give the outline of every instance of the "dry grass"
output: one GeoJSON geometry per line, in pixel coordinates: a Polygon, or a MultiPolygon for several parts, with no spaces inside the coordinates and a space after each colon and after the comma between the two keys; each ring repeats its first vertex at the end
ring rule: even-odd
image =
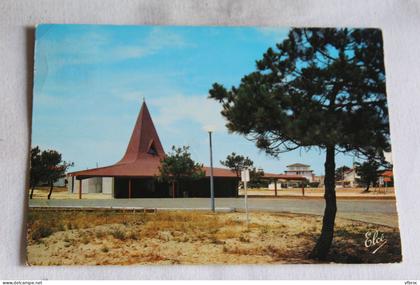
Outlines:
{"type": "MultiPolygon", "coordinates": [[[[249,228],[244,225],[244,213],[167,212],[160,212],[153,214],[113,211],[75,211],[31,210],[29,214],[28,235],[28,263],[34,265],[97,264],[203,264],[228,263],[314,263],[307,257],[316,240],[320,230],[321,218],[316,216],[281,213],[252,213],[249,228]]],[[[397,229],[373,225],[341,219],[337,219],[335,240],[331,252],[329,261],[349,263],[355,262],[362,263],[397,262],[401,260],[399,234],[397,229]],[[388,243],[374,255],[364,245],[365,231],[375,229],[385,233],[388,243]]]]}
{"type": "MultiPolygon", "coordinates": [[[[53,188],[53,193],[52,191],[51,199],[69,200],[74,199],[79,199],[78,193],[77,192],[73,193],[69,193],[67,188],[65,187],[57,186],[53,188]]],[[[49,192],[49,187],[37,187],[34,191],[33,195],[33,199],[38,200],[46,200],[49,192]]],[[[87,200],[92,199],[109,199],[113,198],[111,194],[95,193],[83,193],[83,199],[87,200]]],[[[28,190],[28,193],[30,193],[30,190],[28,190]]]]}
{"type": "MultiPolygon", "coordinates": [[[[364,197],[362,198],[370,197],[395,197],[395,191],[393,187],[388,187],[385,189],[384,187],[380,188],[371,187],[369,192],[364,192],[365,188],[348,188],[336,187],[336,197],[364,197]]],[[[249,188],[248,191],[248,195],[255,196],[275,196],[275,190],[266,188],[249,188]]],[[[302,188],[292,188],[282,189],[278,188],[278,196],[302,196],[302,188]]],[[[309,188],[305,188],[305,196],[310,197],[323,197],[324,191],[324,187],[318,188],[309,188]]],[[[243,189],[239,189],[239,195],[244,195],[245,193],[243,189]]]]}

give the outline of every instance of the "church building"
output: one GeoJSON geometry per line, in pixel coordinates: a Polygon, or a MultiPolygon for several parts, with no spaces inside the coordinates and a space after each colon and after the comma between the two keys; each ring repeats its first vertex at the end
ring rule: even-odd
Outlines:
{"type": "MultiPolygon", "coordinates": [[[[143,103],[125,153],[121,160],[112,165],[69,173],[69,179],[68,190],[72,193],[78,193],[81,199],[83,193],[100,193],[109,194],[116,198],[148,198],[171,197],[210,197],[210,167],[204,167],[205,176],[200,179],[182,183],[181,189],[172,186],[165,182],[158,181],[160,162],[166,156],[145,101],[143,103]]],[[[236,197],[238,194],[238,185],[239,179],[234,172],[229,169],[219,168],[213,168],[214,185],[215,197],[236,197]]]]}

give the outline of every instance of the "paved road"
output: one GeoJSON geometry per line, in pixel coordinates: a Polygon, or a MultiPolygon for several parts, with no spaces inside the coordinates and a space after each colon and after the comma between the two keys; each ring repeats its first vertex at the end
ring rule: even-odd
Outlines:
{"type": "MultiPolygon", "coordinates": [[[[158,199],[120,199],[98,200],[30,200],[30,206],[53,207],[102,207],[106,208],[115,207],[132,207],[147,208],[170,209],[205,209],[210,207],[210,200],[207,198],[162,198],[158,199]]],[[[398,219],[395,200],[338,200],[337,205],[338,209],[337,216],[343,218],[351,219],[395,227],[398,227],[398,219]]],[[[323,215],[325,204],[323,199],[313,199],[291,198],[276,199],[258,198],[249,198],[248,206],[250,210],[259,210],[323,215]]],[[[244,210],[244,198],[216,198],[216,207],[220,209],[232,209],[244,210]]]]}

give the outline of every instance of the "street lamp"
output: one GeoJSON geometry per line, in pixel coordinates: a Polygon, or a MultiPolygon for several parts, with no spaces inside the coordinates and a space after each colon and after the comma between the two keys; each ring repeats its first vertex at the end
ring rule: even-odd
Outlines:
{"type": "Polygon", "coordinates": [[[211,208],[212,212],[215,212],[215,204],[214,189],[213,170],[213,164],[212,145],[212,132],[215,130],[211,127],[206,127],[206,129],[209,135],[209,139],[210,157],[210,185],[211,203],[211,208]]]}

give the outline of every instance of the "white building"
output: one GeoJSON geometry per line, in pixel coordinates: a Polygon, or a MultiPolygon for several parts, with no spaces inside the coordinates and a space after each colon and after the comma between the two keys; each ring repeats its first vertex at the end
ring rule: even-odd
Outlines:
{"type": "Polygon", "coordinates": [[[319,183],[317,187],[324,187],[324,181],[325,177],[324,175],[320,175],[318,176],[314,175],[313,180],[313,182],[317,182],[319,183]]]}
{"type": "Polygon", "coordinates": [[[359,174],[358,176],[354,167],[345,171],[344,170],[343,177],[342,186],[345,187],[356,187],[358,186],[356,180],[360,178],[359,174]]]}
{"type": "Polygon", "coordinates": [[[299,163],[293,163],[295,164],[288,165],[285,174],[290,175],[297,175],[305,177],[309,182],[314,182],[314,175],[313,170],[310,170],[310,165],[303,164],[299,163]]]}
{"type": "MultiPolygon", "coordinates": [[[[114,186],[113,177],[93,177],[82,180],[82,193],[94,193],[113,194],[114,186]]],[[[67,187],[69,193],[79,193],[80,181],[70,177],[69,176],[67,187]]]]}

